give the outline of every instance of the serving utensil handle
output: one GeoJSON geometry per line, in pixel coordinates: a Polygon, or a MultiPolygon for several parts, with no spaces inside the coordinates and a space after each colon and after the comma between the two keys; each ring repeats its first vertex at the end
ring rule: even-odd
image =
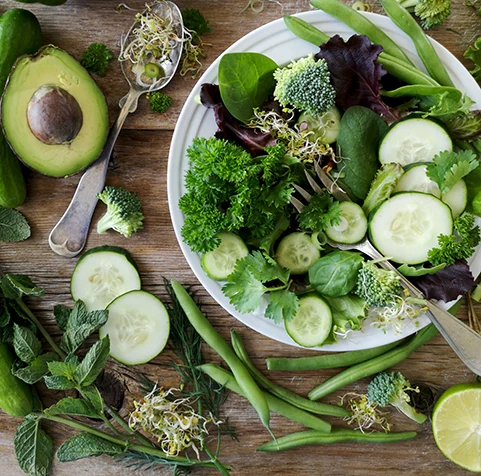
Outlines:
{"type": "Polygon", "coordinates": [[[97,195],[103,190],[109,161],[116,141],[123,125],[129,113],[133,112],[137,109],[138,99],[142,92],[131,89],[127,95],[122,99],[122,105],[118,118],[110,130],[108,138],[101,155],[84,173],[79,182],[75,193],[66,211],[49,235],[49,245],[54,252],[62,256],[71,258],[79,254],[85,245],[92,217],[98,200],[97,195]]]}

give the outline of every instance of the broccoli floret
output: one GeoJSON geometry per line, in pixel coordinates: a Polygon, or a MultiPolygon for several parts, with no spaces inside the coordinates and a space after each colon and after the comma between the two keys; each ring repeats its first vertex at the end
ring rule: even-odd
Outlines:
{"type": "Polygon", "coordinates": [[[81,59],[81,63],[85,68],[102,76],[104,75],[109,65],[109,62],[114,59],[114,55],[112,51],[107,48],[105,44],[97,43],[92,43],[82,55],[81,59]]]}
{"type": "Polygon", "coordinates": [[[97,231],[100,235],[109,229],[113,229],[128,238],[135,232],[143,227],[143,223],[144,217],[140,200],[137,195],[119,187],[106,186],[102,192],[96,197],[107,205],[107,211],[104,216],[100,219],[97,225],[97,231]]]}
{"type": "Polygon", "coordinates": [[[354,290],[354,293],[364,299],[368,305],[380,307],[384,306],[393,301],[393,297],[398,296],[401,292],[402,288],[400,282],[400,278],[396,272],[380,268],[373,261],[363,262],[361,269],[359,270],[357,284],[354,290]]]}
{"type": "Polygon", "coordinates": [[[397,0],[401,5],[416,15],[419,19],[423,28],[430,29],[439,26],[445,22],[451,13],[451,0],[397,0]]]}
{"type": "Polygon", "coordinates": [[[399,372],[381,372],[372,380],[368,386],[367,393],[367,397],[370,402],[375,403],[383,407],[390,404],[410,418],[418,423],[422,424],[426,420],[426,416],[416,411],[410,404],[410,398],[406,391],[410,390],[419,391],[418,389],[414,389],[410,386],[410,382],[399,372]]]}
{"type": "Polygon", "coordinates": [[[313,115],[321,114],[325,112],[333,106],[335,102],[335,91],[330,82],[330,76],[326,62],[323,59],[315,60],[313,53],[308,56],[300,59],[301,60],[291,62],[286,68],[278,69],[274,72],[274,77],[277,83],[274,93],[275,97],[283,107],[291,106],[301,111],[313,115]]]}
{"type": "Polygon", "coordinates": [[[159,91],[155,91],[147,94],[147,100],[149,101],[149,105],[152,111],[161,114],[165,113],[169,109],[173,102],[171,97],[159,91]]]}

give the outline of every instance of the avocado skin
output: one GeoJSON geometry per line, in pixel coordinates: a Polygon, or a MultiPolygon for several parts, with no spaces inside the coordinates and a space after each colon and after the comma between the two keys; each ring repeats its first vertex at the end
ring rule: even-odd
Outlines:
{"type": "Polygon", "coordinates": [[[30,4],[35,3],[37,3],[49,6],[56,6],[64,4],[68,0],[17,0],[18,2],[30,4]]]}
{"type": "MultiPolygon", "coordinates": [[[[42,46],[42,34],[38,20],[31,12],[21,9],[13,9],[0,16],[0,92],[3,90],[13,64],[19,56],[36,52],[42,46]]],[[[9,207],[15,207],[21,205],[26,197],[26,187],[20,163],[9,147],[1,131],[0,132],[0,206],[9,207]]]]}

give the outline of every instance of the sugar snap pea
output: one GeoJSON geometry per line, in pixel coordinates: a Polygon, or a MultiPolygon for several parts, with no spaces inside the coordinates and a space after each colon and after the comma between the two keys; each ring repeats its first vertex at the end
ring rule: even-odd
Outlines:
{"type": "Polygon", "coordinates": [[[265,397],[263,392],[256,383],[246,368],[227,343],[216,331],[205,316],[201,312],[194,301],[189,294],[178,281],[172,279],[171,283],[174,293],[191,324],[206,343],[223,358],[230,368],[243,393],[257,412],[263,425],[271,432],[269,424],[270,418],[270,411],[265,397]]]}
{"type": "Polygon", "coordinates": [[[431,340],[438,332],[433,324],[430,324],[421,330],[412,338],[404,344],[374,358],[353,366],[341,372],[312,390],[308,395],[309,399],[316,400],[321,398],[335,391],[363,378],[376,374],[393,366],[406,359],[410,354],[423,345],[431,340]]]}
{"type": "Polygon", "coordinates": [[[396,342],[373,348],[333,354],[331,353],[316,356],[295,358],[270,358],[266,359],[267,366],[268,370],[295,371],[299,371],[348,367],[353,365],[370,359],[383,354],[395,347],[400,345],[401,341],[396,342]]]}
{"type": "MultiPolygon", "coordinates": [[[[384,52],[381,52],[378,59],[379,63],[384,67],[387,72],[409,84],[416,84],[432,86],[440,86],[437,82],[411,64],[401,60],[384,52]]],[[[314,26],[297,17],[291,16],[284,16],[284,21],[288,29],[294,34],[300,38],[313,44],[319,46],[328,41],[330,37],[319,30],[314,26]]]]}
{"type": "Polygon", "coordinates": [[[359,34],[365,35],[370,39],[372,43],[382,46],[386,53],[405,62],[413,66],[413,64],[401,48],[382,30],[375,25],[365,16],[339,0],[311,0],[311,5],[323,11],[333,17],[341,21],[351,28],[359,34]]]}
{"type": "MultiPolygon", "coordinates": [[[[414,44],[418,54],[430,75],[442,86],[454,86],[454,85],[444,65],[437,54],[433,45],[421,27],[409,12],[395,0],[379,0],[386,13],[396,26],[397,26],[409,36],[414,44]]],[[[322,0],[323,3],[328,0],[322,0]]]]}
{"type": "Polygon", "coordinates": [[[358,430],[354,430],[341,428],[332,428],[331,433],[327,434],[311,430],[289,434],[274,441],[271,441],[257,448],[257,451],[270,452],[282,451],[307,445],[330,444],[349,442],[364,443],[391,443],[413,439],[418,434],[415,432],[405,432],[391,433],[379,432],[363,433],[358,430]]]}
{"type": "MultiPolygon", "coordinates": [[[[327,422],[316,416],[310,413],[300,409],[290,404],[267,392],[264,392],[269,408],[273,412],[297,422],[301,424],[319,431],[323,433],[329,433],[331,429],[331,425],[327,422]]],[[[244,396],[240,388],[233,375],[229,372],[213,364],[205,364],[197,367],[203,372],[210,376],[213,380],[226,387],[235,393],[244,396]]]]}
{"type": "Polygon", "coordinates": [[[341,407],[317,402],[313,402],[272,382],[268,379],[255,367],[247,354],[246,350],[240,337],[235,331],[231,331],[231,340],[235,353],[246,367],[256,382],[262,387],[274,395],[296,407],[314,413],[342,417],[351,415],[347,410],[341,407]]]}

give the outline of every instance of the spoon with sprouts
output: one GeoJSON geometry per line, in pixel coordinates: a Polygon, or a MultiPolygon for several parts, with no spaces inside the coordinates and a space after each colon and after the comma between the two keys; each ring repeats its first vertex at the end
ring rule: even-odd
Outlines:
{"type": "Polygon", "coordinates": [[[168,84],[178,68],[183,49],[184,39],[184,29],[181,11],[172,1],[160,0],[151,4],[141,13],[137,13],[134,22],[128,31],[121,39],[121,52],[119,58],[123,73],[130,86],[129,93],[120,100],[119,105],[121,109],[118,118],[112,127],[102,153],[83,175],[68,208],[49,236],[49,245],[54,252],[65,257],[74,257],[84,248],[93,213],[98,202],[97,195],[103,190],[109,162],[116,140],[129,113],[133,113],[137,108],[139,98],[142,94],[160,90],[168,84]]]}

